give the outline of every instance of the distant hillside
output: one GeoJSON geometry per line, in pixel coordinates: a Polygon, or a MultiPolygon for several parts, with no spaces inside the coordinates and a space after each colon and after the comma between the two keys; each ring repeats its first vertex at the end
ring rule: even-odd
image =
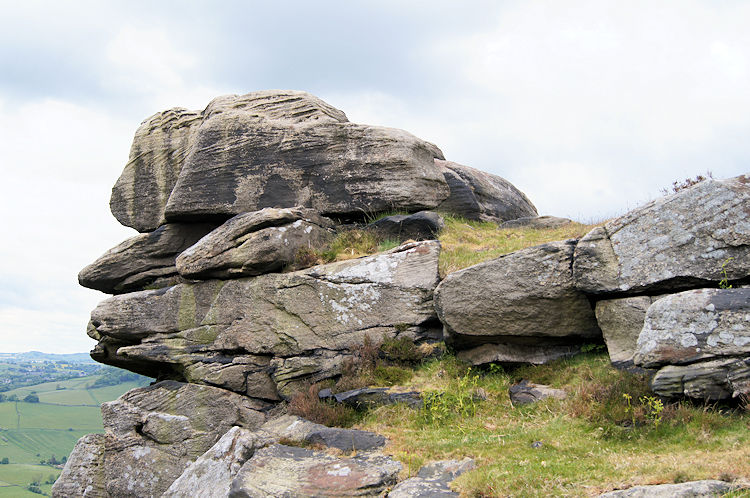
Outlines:
{"type": "Polygon", "coordinates": [[[75,363],[95,364],[96,362],[90,357],[88,353],[74,353],[64,354],[44,353],[37,351],[29,351],[31,352],[15,353],[0,353],[0,361],[10,361],[14,360],[19,361],[61,361],[75,363]]]}

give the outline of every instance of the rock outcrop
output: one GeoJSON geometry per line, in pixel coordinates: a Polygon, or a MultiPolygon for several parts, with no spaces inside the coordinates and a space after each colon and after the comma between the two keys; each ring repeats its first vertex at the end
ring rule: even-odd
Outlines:
{"type": "Polygon", "coordinates": [[[725,180],[710,180],[652,202],[600,227],[593,230],[582,239],[577,246],[573,268],[578,289],[589,294],[661,293],[717,284],[725,276],[722,272],[723,263],[730,260],[724,269],[729,280],[746,278],[750,272],[750,177],[740,176],[725,180]]]}
{"type": "Polygon", "coordinates": [[[542,363],[558,357],[575,353],[583,342],[602,337],[588,298],[576,289],[571,269],[575,240],[570,240],[546,244],[518,251],[450,274],[440,284],[435,292],[435,306],[439,317],[443,324],[446,339],[460,349],[459,357],[477,364],[496,361],[542,363]]]}
{"type": "Polygon", "coordinates": [[[701,289],[682,292],[664,297],[656,301],[648,308],[643,328],[639,336],[634,361],[636,365],[648,368],[661,368],[652,381],[654,391],[664,396],[687,396],[715,400],[738,396],[750,392],[750,288],[732,289],[701,289]]]}
{"type": "Polygon", "coordinates": [[[629,369],[633,367],[633,360],[639,335],[642,330],[647,310],[658,296],[635,296],[631,297],[619,298],[597,301],[595,309],[597,322],[601,330],[612,364],[618,368],[629,369]]]}
{"type": "Polygon", "coordinates": [[[475,468],[475,462],[469,458],[461,460],[450,460],[434,462],[423,467],[419,470],[416,476],[405,480],[394,487],[392,491],[388,493],[388,498],[429,498],[456,497],[460,495],[450,490],[450,483],[462,474],[475,468]]]}
{"type": "Polygon", "coordinates": [[[629,489],[613,491],[599,495],[602,498],[685,498],[714,497],[723,495],[729,493],[736,488],[730,483],[717,480],[704,480],[702,481],[694,481],[675,484],[667,484],[640,486],[635,486],[629,489]]]}
{"type": "Polygon", "coordinates": [[[161,290],[137,292],[113,297],[103,301],[92,313],[89,335],[100,341],[92,355],[96,360],[156,377],[168,377],[220,387],[259,398],[277,400],[302,382],[314,382],[339,375],[342,363],[368,337],[377,339],[405,334],[415,340],[427,340],[434,331],[435,314],[432,302],[433,291],[438,282],[439,242],[429,241],[409,244],[375,256],[314,267],[296,272],[222,281],[216,280],[180,285],[161,290]]]}
{"type": "Polygon", "coordinates": [[[177,256],[215,228],[215,224],[197,223],[199,224],[166,224],[149,233],[141,234],[128,239],[110,250],[80,272],[78,278],[80,285],[107,293],[116,294],[141,290],[147,287],[157,288],[170,286],[184,281],[179,277],[175,261],[177,256]]]}
{"type": "Polygon", "coordinates": [[[334,225],[331,220],[320,216],[313,211],[302,208],[266,208],[259,211],[240,214],[230,219],[188,248],[180,253],[176,260],[176,267],[181,276],[189,279],[234,278],[245,276],[259,275],[293,267],[297,262],[300,251],[324,246],[334,225]]]}
{"type": "Polygon", "coordinates": [[[438,206],[438,210],[456,214],[472,220],[497,222],[498,223],[519,218],[537,216],[536,208],[526,196],[505,179],[473,168],[437,158],[435,162],[441,169],[450,188],[450,195],[438,206]]]}
{"type": "Polygon", "coordinates": [[[445,227],[444,219],[438,213],[427,211],[423,211],[409,215],[397,215],[387,216],[369,224],[365,228],[378,234],[381,239],[386,240],[393,240],[401,242],[409,240],[424,240],[437,239],[439,231],[445,227]]]}

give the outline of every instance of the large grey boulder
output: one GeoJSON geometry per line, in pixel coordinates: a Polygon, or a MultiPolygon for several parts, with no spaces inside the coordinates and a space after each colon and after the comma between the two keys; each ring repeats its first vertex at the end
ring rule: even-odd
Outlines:
{"type": "Polygon", "coordinates": [[[293,266],[301,250],[322,247],[329,235],[329,231],[333,226],[331,220],[322,217],[313,211],[302,208],[266,208],[261,210],[238,215],[230,219],[185,250],[176,258],[176,268],[182,276],[189,279],[234,278],[242,276],[257,275],[293,266]]]}
{"type": "Polygon", "coordinates": [[[138,235],[128,239],[105,253],[93,263],[85,267],[78,275],[79,285],[113,294],[117,294],[139,290],[149,287],[166,287],[181,282],[174,262],[178,255],[216,227],[216,224],[176,224],[164,224],[152,232],[138,235]]]}
{"type": "Polygon", "coordinates": [[[267,91],[216,98],[202,113],[192,113],[189,130],[179,136],[178,150],[173,150],[170,127],[163,140],[150,139],[147,130],[136,135],[132,158],[114,189],[111,204],[113,213],[123,223],[143,231],[151,230],[166,220],[203,220],[207,218],[227,217],[268,207],[306,206],[328,215],[361,217],[365,214],[393,209],[416,210],[435,207],[449,195],[449,188],[440,169],[432,159],[443,157],[438,148],[401,130],[349,123],[344,114],[309,93],[292,91],[267,91]],[[150,147],[175,160],[160,161],[161,157],[139,153],[147,139],[150,147]],[[158,187],[158,195],[150,193],[158,187]]]}
{"type": "Polygon", "coordinates": [[[132,227],[141,232],[149,232],[166,223],[164,208],[180,172],[186,156],[191,149],[196,131],[202,120],[202,113],[179,108],[174,108],[153,115],[145,120],[136,131],[127,164],[112,190],[110,205],[112,213],[121,224],[132,227]]]}
{"type": "Polygon", "coordinates": [[[649,296],[636,296],[632,297],[619,298],[597,301],[595,308],[597,322],[601,330],[612,363],[615,367],[623,369],[633,369],[633,360],[639,335],[642,330],[648,308],[659,297],[649,296]]]}
{"type": "Polygon", "coordinates": [[[182,284],[163,290],[137,292],[113,297],[103,301],[92,313],[88,334],[100,342],[91,354],[98,361],[155,376],[165,376],[224,388],[258,398],[278,400],[280,394],[286,396],[297,386],[308,381],[314,382],[340,374],[343,362],[369,337],[373,339],[402,336],[421,341],[434,333],[435,314],[432,301],[433,292],[439,280],[437,265],[440,245],[435,241],[408,244],[379,255],[314,267],[296,272],[222,281],[213,280],[191,284],[182,284]]]}
{"type": "MultiPolygon", "coordinates": [[[[522,352],[521,357],[514,361],[523,362],[543,349],[567,351],[584,341],[600,337],[601,333],[596,323],[593,310],[586,296],[575,289],[571,268],[575,239],[550,243],[514,252],[448,275],[435,290],[435,306],[438,316],[443,324],[446,337],[458,349],[476,348],[488,344],[497,345],[501,353],[522,352]]],[[[475,363],[483,363],[492,356],[486,345],[482,355],[472,355],[469,359],[475,363]]]]}
{"type": "Polygon", "coordinates": [[[75,490],[77,485],[85,490],[91,485],[90,496],[159,496],[182,474],[186,467],[209,449],[234,425],[255,430],[265,422],[264,404],[228,391],[212,387],[168,381],[164,381],[148,387],[131,390],[116,400],[102,405],[102,417],[106,436],[86,436],[81,440],[78,451],[71,454],[67,466],[71,471],[63,474],[55,486],[59,491],[58,496],[80,496],[75,490]]]}
{"type": "Polygon", "coordinates": [[[396,483],[401,464],[389,457],[371,453],[359,453],[354,457],[341,458],[319,451],[277,444],[256,451],[254,456],[244,464],[232,484],[229,497],[265,497],[269,496],[300,497],[316,496],[322,497],[380,496],[391,486],[396,483]]]}
{"type": "Polygon", "coordinates": [[[599,495],[602,498],[685,498],[714,497],[729,493],[736,488],[731,484],[723,481],[715,480],[702,480],[675,484],[668,484],[637,486],[628,489],[609,492],[599,495]]]}
{"type": "Polygon", "coordinates": [[[473,168],[437,158],[435,162],[441,169],[450,189],[450,196],[437,207],[439,211],[457,214],[472,220],[497,222],[498,223],[519,218],[537,216],[536,208],[526,196],[509,182],[503,178],[473,168]]]}
{"type": "Polygon", "coordinates": [[[552,229],[560,228],[573,222],[570,219],[546,215],[544,216],[532,216],[524,217],[504,222],[500,226],[501,229],[512,228],[552,229]]]}
{"type": "Polygon", "coordinates": [[[578,288],[590,294],[662,292],[696,287],[707,282],[715,283],[723,279],[722,264],[727,262],[724,269],[729,280],[745,278],[750,274],[750,177],[744,175],[725,180],[708,180],[674,194],[661,198],[591,231],[578,244],[573,268],[578,288]]]}
{"type": "Polygon", "coordinates": [[[658,394],[667,397],[685,396],[711,400],[718,400],[750,394],[750,288],[731,289],[700,289],[673,294],[657,300],[648,308],[643,328],[638,338],[634,360],[636,365],[651,368],[660,368],[651,381],[652,390],[658,394]]]}
{"type": "Polygon", "coordinates": [[[90,434],[83,437],[77,442],[66,463],[59,477],[52,487],[52,496],[64,498],[72,496],[90,498],[106,497],[104,466],[105,434],[90,434]]]}
{"type": "Polygon", "coordinates": [[[671,364],[687,364],[702,360],[724,357],[743,357],[750,356],[750,288],[736,289],[700,289],[673,294],[657,300],[649,307],[643,328],[638,338],[634,360],[637,365],[650,368],[671,364]]]}

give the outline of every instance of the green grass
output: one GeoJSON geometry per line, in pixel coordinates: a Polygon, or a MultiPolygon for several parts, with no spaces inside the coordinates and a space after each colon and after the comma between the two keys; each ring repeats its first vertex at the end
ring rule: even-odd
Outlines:
{"type": "Polygon", "coordinates": [[[26,490],[26,486],[33,480],[40,480],[41,484],[40,489],[48,496],[51,492],[51,484],[43,484],[52,477],[57,478],[61,471],[53,467],[40,465],[18,464],[11,464],[7,465],[0,465],[0,498],[21,497],[39,497],[40,495],[26,490]]]}
{"type": "Polygon", "coordinates": [[[553,229],[521,228],[500,229],[496,223],[471,221],[458,217],[448,215],[444,217],[446,226],[440,233],[439,238],[442,247],[439,263],[440,275],[444,276],[450,273],[497,257],[518,250],[553,241],[582,237],[597,225],[586,225],[574,222],[553,229]]]}
{"type": "Polygon", "coordinates": [[[685,478],[692,480],[729,476],[742,477],[750,475],[750,414],[739,409],[678,404],[666,406],[658,428],[650,421],[637,400],[645,391],[643,379],[611,368],[606,353],[591,353],[543,366],[522,368],[506,373],[501,370],[494,373],[470,370],[452,357],[432,361],[418,368],[406,386],[426,392],[443,393],[443,403],[436,409],[439,416],[430,416],[428,410],[416,411],[403,406],[380,407],[366,415],[359,427],[386,435],[391,440],[387,450],[403,462],[405,475],[414,474],[423,463],[434,460],[470,456],[476,460],[478,468],[458,479],[454,486],[466,496],[588,496],[608,490],[640,484],[669,483],[685,478]],[[550,383],[569,392],[566,400],[549,399],[530,406],[513,406],[508,396],[509,386],[521,378],[550,383]],[[621,393],[629,390],[636,401],[636,427],[629,422],[631,418],[621,393]],[[481,388],[488,398],[481,402],[474,395],[481,388]],[[543,444],[538,449],[531,446],[536,440],[543,444]]]}

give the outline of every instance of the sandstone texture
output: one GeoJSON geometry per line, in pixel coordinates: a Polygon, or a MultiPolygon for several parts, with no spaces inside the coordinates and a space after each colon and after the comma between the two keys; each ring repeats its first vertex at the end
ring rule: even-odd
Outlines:
{"type": "Polygon", "coordinates": [[[741,176],[725,180],[708,180],[676,193],[654,201],[598,228],[586,235],[578,244],[573,267],[578,289],[591,294],[661,292],[697,287],[706,282],[718,283],[723,277],[722,264],[729,280],[746,278],[750,273],[750,177],[741,176]]]}
{"type": "Polygon", "coordinates": [[[72,454],[66,465],[67,470],[56,483],[56,496],[67,496],[68,491],[91,482],[92,490],[105,489],[105,496],[160,496],[190,463],[209,449],[234,425],[255,429],[263,424],[265,417],[261,410],[264,406],[246,397],[212,387],[166,381],[148,387],[131,390],[117,400],[102,405],[102,415],[106,435],[83,440],[80,456],[72,454]]]}
{"type": "Polygon", "coordinates": [[[107,293],[116,294],[140,290],[146,287],[166,287],[181,282],[174,262],[178,255],[216,227],[214,224],[199,223],[197,224],[166,224],[149,233],[145,233],[128,239],[110,250],[80,272],[78,278],[80,285],[107,293]]]}
{"type": "Polygon", "coordinates": [[[546,244],[515,252],[448,275],[435,290],[435,308],[444,327],[445,338],[461,349],[478,348],[482,346],[481,354],[463,355],[475,364],[499,360],[502,355],[512,356],[513,351],[521,352],[524,356],[514,361],[525,362],[531,357],[554,356],[556,350],[565,353],[583,341],[600,337],[601,333],[596,323],[593,310],[586,296],[576,289],[571,270],[575,239],[546,244]],[[496,349],[499,356],[493,358],[492,349],[496,349]]]}
{"type": "Polygon", "coordinates": [[[112,190],[110,206],[113,215],[123,225],[132,227],[141,232],[150,232],[165,224],[164,208],[180,173],[186,156],[190,151],[198,128],[202,120],[202,113],[179,108],[174,108],[154,115],[144,121],[136,131],[127,164],[112,190]]]}
{"type": "Polygon", "coordinates": [[[646,367],[656,367],[668,364],[687,364],[702,360],[730,356],[750,356],[750,289],[701,289],[683,292],[661,298],[649,307],[643,328],[638,339],[634,363],[646,367]]]}
{"type": "Polygon", "coordinates": [[[52,495],[61,497],[74,496],[90,498],[106,497],[106,483],[104,471],[104,456],[106,435],[102,434],[89,434],[80,439],[71,453],[59,477],[52,487],[52,495]]]}
{"type": "Polygon", "coordinates": [[[479,221],[490,221],[500,223],[509,220],[537,215],[536,209],[529,199],[509,182],[503,178],[473,168],[437,158],[435,162],[441,169],[450,189],[450,195],[438,207],[439,211],[457,214],[466,218],[479,221]]]}
{"type": "Polygon", "coordinates": [[[391,486],[396,483],[401,464],[389,457],[377,454],[363,453],[347,458],[339,458],[320,451],[277,444],[259,450],[241,469],[231,486],[229,497],[266,497],[270,496],[301,497],[317,496],[324,497],[372,496],[380,496],[391,486]]]}
{"type": "Polygon", "coordinates": [[[666,397],[686,396],[701,399],[718,400],[750,394],[750,288],[731,289],[700,289],[673,294],[657,300],[648,308],[643,328],[638,339],[634,360],[635,364],[643,367],[660,369],[652,379],[652,388],[656,393],[666,397]]]}
{"type": "Polygon", "coordinates": [[[627,369],[633,367],[633,357],[635,353],[637,341],[643,326],[648,309],[657,297],[647,296],[636,296],[634,297],[619,298],[597,301],[595,309],[596,319],[601,330],[612,364],[617,367],[627,369]]]}
{"type": "Polygon", "coordinates": [[[220,387],[261,399],[278,400],[295,386],[308,381],[315,382],[338,375],[344,361],[366,338],[394,337],[403,334],[417,341],[426,339],[434,328],[435,314],[431,297],[438,281],[439,242],[429,241],[404,245],[376,256],[324,265],[296,272],[222,281],[214,280],[116,296],[104,301],[92,312],[89,334],[100,341],[91,356],[99,361],[154,376],[163,376],[220,387]]]}
{"type": "Polygon", "coordinates": [[[294,266],[301,251],[322,247],[325,243],[333,226],[331,220],[322,217],[313,211],[302,208],[266,208],[259,211],[240,214],[230,219],[185,250],[177,258],[176,263],[177,269],[182,276],[189,279],[234,278],[244,276],[259,275],[294,266]]]}

